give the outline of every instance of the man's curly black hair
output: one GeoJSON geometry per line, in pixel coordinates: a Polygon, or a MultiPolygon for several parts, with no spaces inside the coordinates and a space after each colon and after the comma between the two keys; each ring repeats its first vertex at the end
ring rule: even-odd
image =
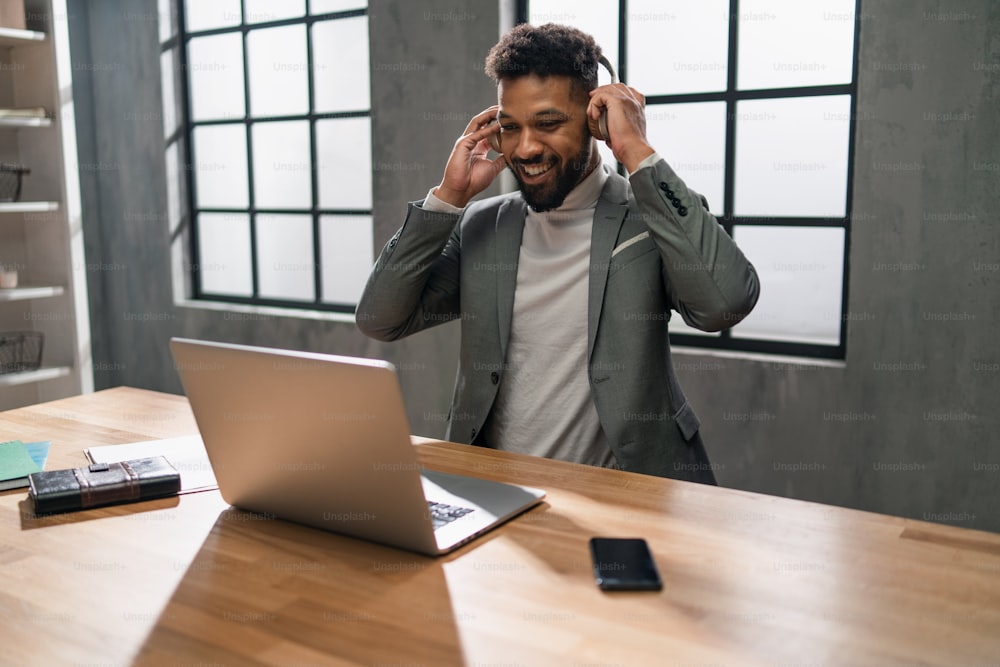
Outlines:
{"type": "Polygon", "coordinates": [[[550,23],[540,26],[519,24],[503,36],[487,55],[485,66],[486,73],[496,82],[533,74],[543,78],[550,76],[568,76],[574,80],[574,90],[585,96],[598,85],[597,67],[602,50],[593,37],[575,28],[563,25],[550,23]]]}

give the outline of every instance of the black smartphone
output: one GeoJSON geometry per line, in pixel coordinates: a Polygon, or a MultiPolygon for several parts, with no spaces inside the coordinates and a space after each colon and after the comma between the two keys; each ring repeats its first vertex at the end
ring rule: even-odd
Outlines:
{"type": "Polygon", "coordinates": [[[646,540],[639,538],[607,538],[595,537],[590,539],[590,547],[596,581],[601,590],[662,590],[662,582],[646,540]]]}

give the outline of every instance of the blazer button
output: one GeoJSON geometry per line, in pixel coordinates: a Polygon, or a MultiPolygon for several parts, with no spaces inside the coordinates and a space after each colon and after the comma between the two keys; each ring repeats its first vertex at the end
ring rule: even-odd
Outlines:
{"type": "Polygon", "coordinates": [[[499,381],[499,376],[498,372],[495,371],[491,373],[491,380],[494,385],[497,385],[499,381]]]}
{"type": "Polygon", "coordinates": [[[684,215],[685,217],[688,211],[686,207],[682,206],[681,205],[678,209],[678,214],[683,217],[684,215]]]}
{"type": "Polygon", "coordinates": [[[665,182],[660,182],[659,184],[659,188],[665,192],[669,192],[670,188],[669,187],[665,182]]]}
{"type": "Polygon", "coordinates": [[[477,429],[473,428],[471,431],[470,442],[474,441],[477,434],[477,429]]]}
{"type": "Polygon", "coordinates": [[[680,199],[675,197],[671,199],[671,202],[675,208],[681,206],[681,201],[680,199]]]}

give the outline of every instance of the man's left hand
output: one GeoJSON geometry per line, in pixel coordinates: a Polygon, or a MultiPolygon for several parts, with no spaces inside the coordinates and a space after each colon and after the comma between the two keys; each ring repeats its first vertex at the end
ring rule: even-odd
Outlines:
{"type": "Polygon", "coordinates": [[[646,139],[645,97],[635,89],[620,82],[599,87],[590,92],[591,99],[587,111],[589,117],[596,120],[605,109],[608,113],[607,126],[610,137],[608,144],[617,160],[622,163],[630,173],[634,171],[642,160],[655,152],[646,139]]]}

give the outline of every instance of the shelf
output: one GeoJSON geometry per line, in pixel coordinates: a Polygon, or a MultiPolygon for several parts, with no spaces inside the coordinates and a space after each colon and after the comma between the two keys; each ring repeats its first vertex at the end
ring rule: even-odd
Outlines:
{"type": "Polygon", "coordinates": [[[72,370],[69,366],[61,366],[59,367],[50,367],[37,369],[37,370],[0,374],[0,387],[13,386],[43,381],[69,375],[72,370]]]}
{"type": "Polygon", "coordinates": [[[46,298],[60,296],[65,292],[63,286],[31,286],[29,287],[5,288],[0,288],[0,302],[5,302],[46,298]]]}
{"type": "Polygon", "coordinates": [[[0,214],[5,213],[34,213],[55,211],[59,209],[59,203],[54,201],[25,201],[23,202],[0,202],[0,214]]]}
{"type": "Polygon", "coordinates": [[[48,38],[45,33],[37,31],[0,27],[0,47],[6,47],[43,42],[48,38]]]}

